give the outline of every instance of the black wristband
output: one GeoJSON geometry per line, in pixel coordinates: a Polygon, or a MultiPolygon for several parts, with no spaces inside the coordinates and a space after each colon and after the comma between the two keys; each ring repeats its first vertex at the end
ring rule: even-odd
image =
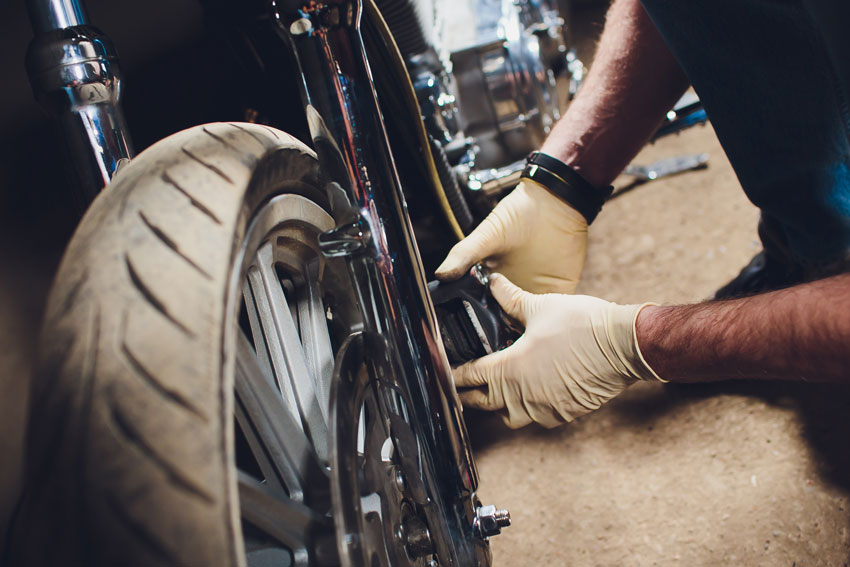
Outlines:
{"type": "Polygon", "coordinates": [[[613,190],[613,185],[600,189],[595,188],[583,177],[571,167],[559,160],[541,152],[534,152],[529,155],[521,177],[529,179],[539,184],[583,215],[589,225],[595,218],[601,209],[603,204],[611,194],[613,190]]]}

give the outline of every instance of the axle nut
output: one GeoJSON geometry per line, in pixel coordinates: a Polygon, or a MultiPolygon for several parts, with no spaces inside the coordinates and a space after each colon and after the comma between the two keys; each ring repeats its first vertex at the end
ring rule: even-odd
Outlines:
{"type": "Polygon", "coordinates": [[[473,525],[473,531],[480,538],[485,539],[500,534],[502,528],[510,526],[511,524],[510,514],[508,510],[497,510],[495,506],[491,505],[481,506],[477,509],[473,525]]]}

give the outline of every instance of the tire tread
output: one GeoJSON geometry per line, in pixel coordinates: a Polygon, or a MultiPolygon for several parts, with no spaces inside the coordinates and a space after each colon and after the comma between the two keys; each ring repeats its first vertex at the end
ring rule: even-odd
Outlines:
{"type": "Polygon", "coordinates": [[[12,540],[12,563],[24,565],[241,565],[238,523],[234,523],[236,488],[228,430],[232,417],[232,378],[226,378],[223,332],[225,292],[229,282],[234,242],[244,221],[243,207],[254,178],[263,179],[268,192],[279,182],[316,186],[315,154],[294,138],[265,126],[249,124],[213,124],[189,129],[158,142],[127,165],[90,207],[66,251],[50,295],[41,338],[41,353],[33,390],[29,429],[28,486],[12,540]],[[257,173],[264,160],[273,162],[268,171],[257,173]],[[168,193],[179,195],[179,200],[163,198],[168,193]],[[184,179],[197,179],[190,187],[184,179]]]}

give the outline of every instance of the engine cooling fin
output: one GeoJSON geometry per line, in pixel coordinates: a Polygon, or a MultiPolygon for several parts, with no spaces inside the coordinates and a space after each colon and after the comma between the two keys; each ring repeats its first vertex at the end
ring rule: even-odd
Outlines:
{"type": "Polygon", "coordinates": [[[394,38],[402,55],[406,61],[412,56],[423,53],[429,49],[430,43],[426,30],[431,29],[433,18],[428,18],[429,10],[433,11],[433,4],[427,0],[376,0],[376,3],[394,38]]]}

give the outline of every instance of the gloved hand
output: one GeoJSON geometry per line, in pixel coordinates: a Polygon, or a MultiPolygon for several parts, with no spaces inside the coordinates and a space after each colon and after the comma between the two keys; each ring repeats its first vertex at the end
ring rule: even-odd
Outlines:
{"type": "Polygon", "coordinates": [[[464,406],[488,410],[500,410],[505,423],[512,428],[522,427],[534,421],[546,427],[553,427],[565,423],[596,409],[638,380],[662,380],[645,362],[637,344],[635,322],[640,311],[645,305],[620,305],[592,297],[555,294],[536,295],[523,291],[500,274],[492,274],[490,291],[507,313],[525,325],[525,332],[514,344],[505,349],[460,366],[453,371],[456,387],[472,389],[458,391],[464,406]]]}
{"type": "Polygon", "coordinates": [[[444,261],[436,270],[437,279],[452,280],[463,275],[475,263],[488,259],[485,265],[492,270],[504,274],[521,287],[535,293],[573,293],[583,269],[587,243],[587,222],[580,213],[535,183],[524,180],[506,197],[495,208],[470,235],[454,246],[444,261]]]}

